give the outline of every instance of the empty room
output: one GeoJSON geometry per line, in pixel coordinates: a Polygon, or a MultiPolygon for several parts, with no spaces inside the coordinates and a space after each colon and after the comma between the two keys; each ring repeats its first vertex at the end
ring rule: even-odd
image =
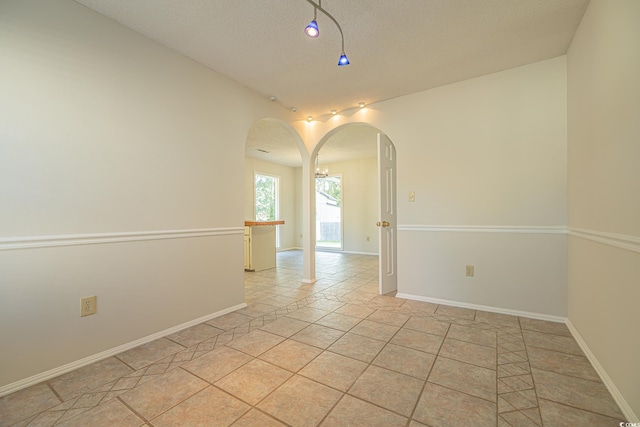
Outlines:
{"type": "Polygon", "coordinates": [[[454,1],[327,0],[237,1],[215,0],[0,0],[0,426],[461,426],[611,426],[640,422],[640,338],[640,167],[640,2],[633,0],[502,0],[454,1]]]}

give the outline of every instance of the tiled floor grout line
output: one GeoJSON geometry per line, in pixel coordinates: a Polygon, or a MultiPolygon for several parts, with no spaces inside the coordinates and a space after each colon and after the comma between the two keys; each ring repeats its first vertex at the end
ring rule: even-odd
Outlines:
{"type": "Polygon", "coordinates": [[[519,322],[521,332],[524,350],[527,357],[527,361],[529,368],[529,374],[531,377],[533,388],[533,392],[535,396],[536,400],[536,408],[540,421],[540,426],[544,427],[544,423],[540,409],[540,405],[537,387],[536,388],[536,383],[531,365],[531,361],[529,356],[529,352],[527,344],[524,338],[524,333],[522,329],[522,322],[518,318],[518,324],[519,322]]]}
{"type": "Polygon", "coordinates": [[[435,357],[427,373],[421,390],[415,403],[410,416],[407,423],[407,427],[409,427],[411,422],[414,418],[415,412],[419,404],[423,394],[427,386],[429,378],[439,356],[440,351],[446,339],[448,334],[451,327],[451,323],[449,323],[441,344],[435,357]]]}
{"type": "Polygon", "coordinates": [[[59,399],[61,405],[64,401],[63,399],[55,389],[51,386],[50,381],[46,381],[45,383],[47,386],[58,399],[59,399]]]}
{"type": "Polygon", "coordinates": [[[130,411],[136,416],[139,418],[147,425],[151,422],[148,420],[143,415],[138,412],[124,401],[124,400],[119,397],[121,396],[118,396],[113,399],[117,400],[130,411]]]}

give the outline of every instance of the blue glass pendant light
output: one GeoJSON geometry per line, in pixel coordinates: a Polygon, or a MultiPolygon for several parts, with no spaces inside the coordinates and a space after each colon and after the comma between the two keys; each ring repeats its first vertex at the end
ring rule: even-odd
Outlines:
{"type": "Polygon", "coordinates": [[[312,38],[317,38],[319,35],[319,28],[316,20],[317,18],[317,8],[314,7],[314,17],[312,21],[306,26],[305,31],[306,35],[312,38]]]}
{"type": "Polygon", "coordinates": [[[316,20],[314,19],[309,23],[305,29],[305,33],[310,37],[313,38],[317,38],[319,35],[319,29],[316,20]]]}

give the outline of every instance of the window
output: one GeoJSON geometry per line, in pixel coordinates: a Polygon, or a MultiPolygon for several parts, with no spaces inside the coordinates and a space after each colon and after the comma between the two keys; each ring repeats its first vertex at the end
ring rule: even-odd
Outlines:
{"type": "MultiPolygon", "coordinates": [[[[255,217],[256,221],[274,221],[279,219],[279,177],[255,173],[255,217]]],[[[276,226],[276,247],[280,247],[279,230],[279,226],[276,226]]]]}
{"type": "Polygon", "coordinates": [[[341,176],[337,175],[323,178],[316,178],[316,247],[336,249],[342,249],[342,213],[341,209],[342,201],[342,195],[341,176]]]}

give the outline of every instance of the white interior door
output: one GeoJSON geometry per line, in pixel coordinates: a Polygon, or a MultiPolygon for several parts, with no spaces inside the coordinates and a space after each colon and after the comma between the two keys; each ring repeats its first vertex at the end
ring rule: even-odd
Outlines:
{"type": "Polygon", "coordinates": [[[397,290],[397,264],[396,245],[397,223],[396,200],[396,155],[394,146],[386,135],[378,133],[378,160],[379,202],[379,220],[377,224],[379,229],[379,286],[380,294],[385,294],[397,290]]]}

